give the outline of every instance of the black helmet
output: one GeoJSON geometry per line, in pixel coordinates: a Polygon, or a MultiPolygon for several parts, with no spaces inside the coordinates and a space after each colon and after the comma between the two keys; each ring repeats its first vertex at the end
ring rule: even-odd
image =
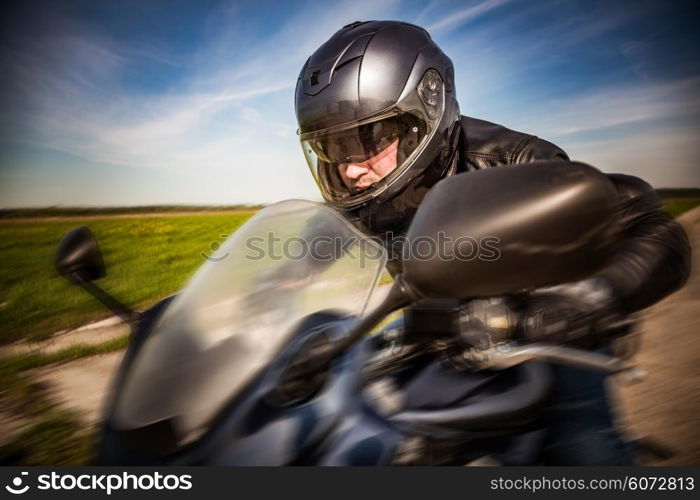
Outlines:
{"type": "Polygon", "coordinates": [[[396,21],[354,22],[344,27],[312,54],[303,67],[297,83],[295,102],[301,142],[310,169],[326,201],[354,216],[365,229],[375,233],[401,229],[407,224],[427,191],[440,179],[455,172],[460,116],[454,88],[454,69],[451,61],[432,40],[424,28],[396,21]]]}

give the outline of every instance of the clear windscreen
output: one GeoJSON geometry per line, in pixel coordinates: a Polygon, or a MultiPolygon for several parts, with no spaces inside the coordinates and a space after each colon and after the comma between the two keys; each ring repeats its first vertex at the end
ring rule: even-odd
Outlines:
{"type": "Polygon", "coordinates": [[[201,267],[182,291],[164,311],[131,367],[117,401],[114,424],[121,429],[134,429],[169,420],[180,446],[201,435],[217,412],[267,366],[288,342],[300,320],[311,313],[330,308],[348,315],[361,315],[385,265],[385,251],[380,244],[364,236],[337,212],[328,206],[306,201],[291,200],[272,205],[262,210],[232,235],[201,267]]]}

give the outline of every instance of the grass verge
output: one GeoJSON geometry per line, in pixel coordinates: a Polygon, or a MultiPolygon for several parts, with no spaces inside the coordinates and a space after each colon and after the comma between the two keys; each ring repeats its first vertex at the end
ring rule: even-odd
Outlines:
{"type": "Polygon", "coordinates": [[[31,352],[10,355],[0,359],[0,377],[5,373],[16,373],[52,364],[57,364],[72,361],[83,357],[107,353],[124,348],[128,345],[129,339],[129,335],[125,335],[100,344],[77,344],[51,353],[31,352]]]}
{"type": "Polygon", "coordinates": [[[92,426],[86,426],[77,413],[60,407],[51,401],[44,386],[34,381],[24,373],[28,370],[54,364],[66,363],[87,356],[107,353],[127,347],[129,336],[123,336],[98,345],[79,344],[51,353],[30,352],[6,356],[0,359],[0,400],[5,415],[13,415],[27,421],[20,431],[7,442],[0,447],[0,465],[87,465],[93,460],[98,430],[92,426]]]}
{"type": "Polygon", "coordinates": [[[97,436],[97,430],[92,427],[87,427],[79,420],[74,412],[56,407],[52,407],[35,421],[26,427],[8,442],[0,447],[0,465],[26,466],[37,465],[70,466],[88,465],[94,460],[97,436]]]}
{"type": "Polygon", "coordinates": [[[58,330],[72,328],[113,314],[85,292],[56,274],[53,264],[55,249],[63,234],[74,227],[88,225],[98,239],[107,268],[107,276],[96,282],[130,307],[144,308],[180,289],[189,277],[225,238],[243,224],[254,212],[246,211],[216,214],[140,217],[57,220],[0,220],[0,260],[6,264],[0,268],[0,344],[22,339],[39,340],[58,330]]]}
{"type": "Polygon", "coordinates": [[[673,216],[676,217],[700,205],[700,197],[696,198],[675,198],[667,199],[663,200],[663,209],[673,216]]]}

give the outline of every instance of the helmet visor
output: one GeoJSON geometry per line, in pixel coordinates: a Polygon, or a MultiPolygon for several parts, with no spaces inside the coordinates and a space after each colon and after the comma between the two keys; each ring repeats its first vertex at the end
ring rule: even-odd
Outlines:
{"type": "Polygon", "coordinates": [[[308,165],[325,199],[334,204],[342,206],[352,206],[380,193],[410,166],[433,134],[440,120],[444,106],[442,81],[436,71],[428,70],[417,88],[393,107],[374,116],[318,131],[301,135],[301,142],[308,165]]]}

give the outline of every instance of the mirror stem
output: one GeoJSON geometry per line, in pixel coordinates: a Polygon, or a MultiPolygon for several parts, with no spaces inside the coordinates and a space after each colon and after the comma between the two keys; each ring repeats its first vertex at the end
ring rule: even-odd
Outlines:
{"type": "Polygon", "coordinates": [[[305,378],[324,370],[328,370],[333,362],[341,356],[352,346],[367,334],[389,314],[417,300],[421,297],[403,282],[400,274],[395,280],[385,299],[372,311],[366,316],[358,321],[342,339],[337,344],[330,344],[330,349],[320,354],[321,358],[318,363],[313,363],[311,368],[305,368],[294,372],[291,376],[295,378],[305,378]]]}
{"type": "Polygon", "coordinates": [[[366,316],[359,321],[351,330],[334,348],[332,353],[329,358],[329,362],[337,358],[343,354],[354,344],[368,333],[383,319],[389,314],[409,304],[417,299],[404,285],[399,274],[393,284],[385,300],[366,316]]]}
{"type": "Polygon", "coordinates": [[[120,302],[115,298],[107,293],[103,289],[91,282],[81,279],[76,273],[70,276],[72,282],[80,286],[127,323],[132,324],[136,323],[140,319],[140,314],[120,302]]]}

